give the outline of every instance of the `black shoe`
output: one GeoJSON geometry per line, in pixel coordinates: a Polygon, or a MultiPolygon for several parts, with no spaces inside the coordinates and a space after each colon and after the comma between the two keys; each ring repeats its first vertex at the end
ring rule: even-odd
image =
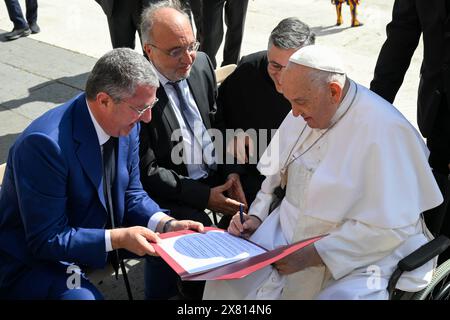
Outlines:
{"type": "Polygon", "coordinates": [[[14,29],[10,32],[5,34],[5,38],[8,40],[15,40],[21,37],[25,37],[31,34],[31,32],[30,28],[26,27],[27,28],[18,29],[14,29]]]}
{"type": "Polygon", "coordinates": [[[32,34],[35,34],[40,32],[40,28],[36,22],[32,23],[30,23],[29,26],[30,29],[32,34]]]}

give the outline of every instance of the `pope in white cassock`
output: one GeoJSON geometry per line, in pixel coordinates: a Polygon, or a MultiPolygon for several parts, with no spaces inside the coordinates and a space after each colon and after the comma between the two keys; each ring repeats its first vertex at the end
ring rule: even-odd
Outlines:
{"type": "MultiPolygon", "coordinates": [[[[440,204],[442,198],[427,161],[429,152],[418,132],[390,103],[348,78],[337,60],[338,55],[326,48],[315,45],[302,48],[292,55],[282,78],[283,95],[291,102],[292,111],[285,119],[257,167],[266,178],[242,225],[238,214],[234,216],[227,231],[237,236],[242,231],[253,241],[269,249],[318,235],[329,234],[310,246],[289,256],[242,279],[222,281],[207,281],[203,299],[388,299],[387,283],[399,260],[430,240],[431,236],[423,222],[421,213],[440,204]],[[285,195],[278,207],[269,214],[269,208],[276,197],[273,191],[280,186],[285,189],[285,195]]],[[[406,291],[418,291],[429,283],[436,260],[432,260],[415,271],[403,273],[396,287],[406,291]]]]}

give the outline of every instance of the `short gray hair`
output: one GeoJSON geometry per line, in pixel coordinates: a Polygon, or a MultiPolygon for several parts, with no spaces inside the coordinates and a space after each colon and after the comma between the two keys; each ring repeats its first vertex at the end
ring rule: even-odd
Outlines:
{"type": "Polygon", "coordinates": [[[163,1],[159,1],[155,3],[151,3],[141,14],[141,23],[140,27],[143,44],[147,44],[151,42],[152,38],[152,34],[154,22],[155,12],[160,9],[165,8],[170,8],[175,10],[183,14],[190,22],[190,16],[185,12],[186,8],[177,0],[165,0],[163,1]]]}
{"type": "Polygon", "coordinates": [[[270,35],[269,40],[269,47],[272,45],[282,49],[298,49],[304,46],[314,44],[315,40],[315,34],[310,30],[309,26],[304,23],[295,17],[290,17],[282,20],[273,30],[270,35]]]}
{"type": "Polygon", "coordinates": [[[309,73],[309,77],[311,81],[316,86],[320,86],[318,87],[322,88],[326,87],[329,83],[334,82],[336,82],[343,87],[344,87],[346,79],[346,75],[345,74],[326,71],[309,68],[310,69],[309,73]]]}
{"type": "Polygon", "coordinates": [[[159,81],[155,70],[151,63],[140,54],[135,51],[128,48],[118,48],[108,52],[99,59],[95,65],[88,78],[86,85],[86,95],[89,100],[94,100],[96,96],[99,92],[104,92],[111,96],[116,103],[125,98],[133,96],[138,85],[146,85],[154,87],[159,87],[159,81]]]}

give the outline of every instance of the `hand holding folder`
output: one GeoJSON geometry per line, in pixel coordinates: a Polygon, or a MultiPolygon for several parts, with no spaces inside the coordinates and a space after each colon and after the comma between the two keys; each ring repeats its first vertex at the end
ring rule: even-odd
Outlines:
{"type": "Polygon", "coordinates": [[[193,231],[187,230],[166,233],[161,235],[161,242],[153,245],[159,254],[180,276],[184,280],[222,280],[242,278],[295,252],[324,237],[320,236],[298,242],[269,251],[248,240],[238,237],[232,236],[223,230],[214,228],[205,228],[206,233],[197,233],[193,231]]]}

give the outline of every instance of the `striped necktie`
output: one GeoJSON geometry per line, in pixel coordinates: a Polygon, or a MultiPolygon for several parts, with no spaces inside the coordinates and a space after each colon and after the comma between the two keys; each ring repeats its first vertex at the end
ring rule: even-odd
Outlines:
{"type": "Polygon", "coordinates": [[[208,165],[209,169],[216,170],[215,151],[213,143],[209,134],[204,124],[192,108],[190,108],[185,98],[179,85],[180,81],[175,82],[169,82],[170,85],[172,85],[176,92],[179,102],[179,108],[186,125],[196,141],[198,142],[202,149],[203,157],[204,162],[208,165]]]}

